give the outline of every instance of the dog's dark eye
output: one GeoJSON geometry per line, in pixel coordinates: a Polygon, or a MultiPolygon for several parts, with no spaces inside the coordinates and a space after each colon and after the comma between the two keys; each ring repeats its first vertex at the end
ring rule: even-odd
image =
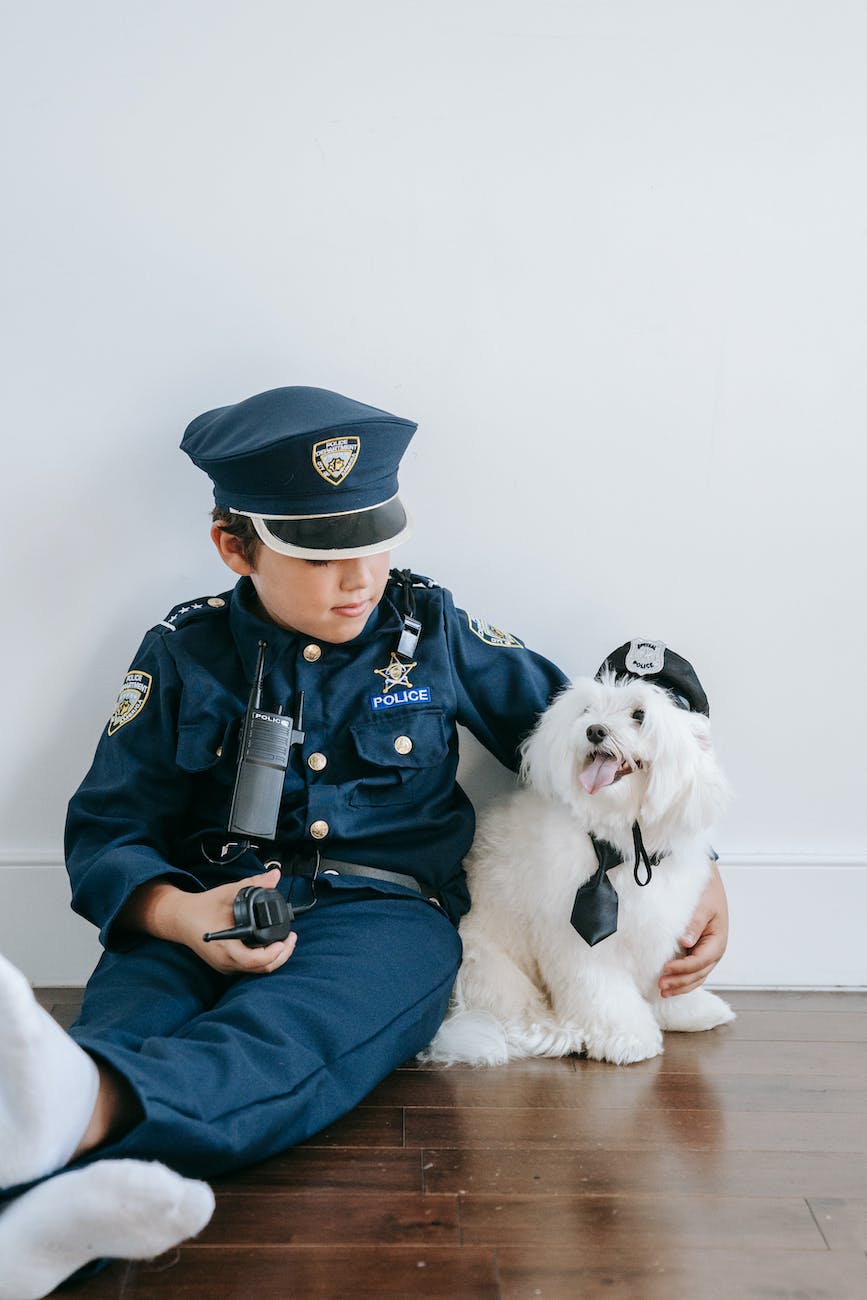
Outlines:
{"type": "Polygon", "coordinates": [[[633,712],[631,716],[634,721],[639,724],[643,723],[645,717],[645,713],[643,709],[638,709],[633,712]]]}

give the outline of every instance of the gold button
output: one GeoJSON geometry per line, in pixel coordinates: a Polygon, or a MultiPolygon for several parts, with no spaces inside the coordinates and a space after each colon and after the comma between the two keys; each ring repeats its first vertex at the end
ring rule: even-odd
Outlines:
{"type": "Polygon", "coordinates": [[[413,742],[408,736],[400,735],[394,741],[394,747],[397,752],[402,755],[407,755],[413,750],[413,742]]]}
{"type": "Polygon", "coordinates": [[[327,822],[323,820],[317,820],[312,823],[309,828],[311,836],[316,839],[323,839],[328,835],[330,828],[327,822]]]}
{"type": "Polygon", "coordinates": [[[222,746],[218,746],[215,752],[217,757],[221,757],[222,755],[222,746]]]}
{"type": "Polygon", "coordinates": [[[326,756],[319,752],[315,752],[308,757],[307,761],[308,765],[313,771],[320,772],[326,767],[328,761],[326,756]]]}
{"type": "Polygon", "coordinates": [[[306,661],[312,663],[316,662],[320,659],[322,652],[321,647],[314,643],[306,645],[303,651],[303,656],[306,661]]]}
{"type": "Polygon", "coordinates": [[[214,608],[223,608],[226,602],[221,598],[218,597],[208,598],[207,604],[214,608]]]}

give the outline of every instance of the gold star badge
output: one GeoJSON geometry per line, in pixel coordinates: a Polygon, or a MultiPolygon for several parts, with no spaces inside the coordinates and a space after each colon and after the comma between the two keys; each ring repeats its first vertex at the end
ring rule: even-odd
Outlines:
{"type": "Polygon", "coordinates": [[[398,657],[395,651],[391,651],[389,664],[384,669],[374,669],[375,673],[383,677],[387,689],[391,691],[400,686],[412,687],[412,684],[408,677],[408,673],[417,666],[417,662],[403,663],[398,657]]]}

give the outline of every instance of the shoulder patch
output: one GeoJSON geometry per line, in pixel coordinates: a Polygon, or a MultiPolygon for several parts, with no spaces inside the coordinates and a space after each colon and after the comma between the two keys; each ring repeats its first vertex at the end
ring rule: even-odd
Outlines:
{"type": "Polygon", "coordinates": [[[138,716],[143,709],[151,691],[152,678],[150,674],[137,670],[131,670],[126,674],[108,725],[108,736],[112,736],[115,732],[138,716]]]}
{"type": "Polygon", "coordinates": [[[483,619],[473,616],[468,613],[467,617],[470,630],[481,640],[489,645],[502,648],[525,648],[524,643],[516,637],[490,624],[483,619]]]}
{"type": "Polygon", "coordinates": [[[201,597],[201,598],[175,606],[157,626],[173,631],[177,628],[193,620],[196,616],[200,617],[226,608],[227,602],[224,597],[219,596],[201,597]]]}

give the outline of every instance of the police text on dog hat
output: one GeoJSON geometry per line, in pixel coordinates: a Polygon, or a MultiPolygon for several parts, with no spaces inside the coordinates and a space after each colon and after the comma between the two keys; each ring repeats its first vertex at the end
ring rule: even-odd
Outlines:
{"type": "Polygon", "coordinates": [[[612,671],[617,677],[627,676],[641,678],[667,690],[682,707],[709,716],[709,702],[692,665],[662,642],[636,638],[620,647],[608,655],[596,674],[598,680],[606,670],[612,671]]]}

